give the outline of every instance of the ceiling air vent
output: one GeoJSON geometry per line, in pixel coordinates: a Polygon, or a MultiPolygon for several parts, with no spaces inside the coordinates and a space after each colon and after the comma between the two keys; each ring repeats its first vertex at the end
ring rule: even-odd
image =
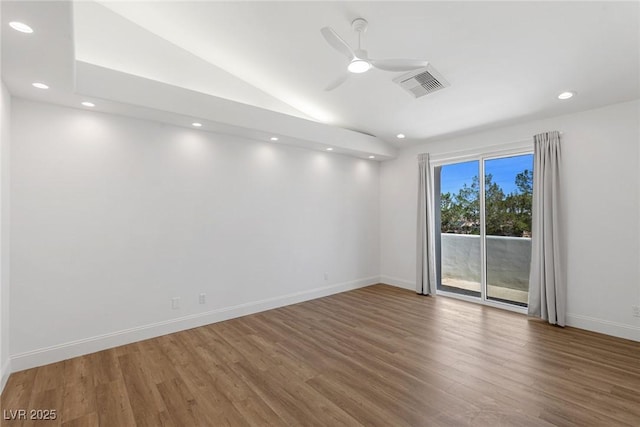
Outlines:
{"type": "Polygon", "coordinates": [[[393,81],[409,92],[416,98],[418,98],[449,86],[449,83],[429,64],[427,67],[412,71],[399,77],[394,79],[393,81]]]}

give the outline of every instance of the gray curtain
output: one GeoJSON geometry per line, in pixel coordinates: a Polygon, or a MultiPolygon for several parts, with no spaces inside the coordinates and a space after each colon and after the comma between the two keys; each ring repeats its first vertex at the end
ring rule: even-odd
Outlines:
{"type": "Polygon", "coordinates": [[[528,314],[547,320],[549,323],[564,326],[566,315],[566,285],[564,277],[564,268],[561,261],[560,222],[560,171],[561,165],[560,134],[556,131],[538,134],[534,136],[533,200],[532,209],[532,252],[529,289],[528,314]]]}
{"type": "Polygon", "coordinates": [[[435,248],[434,231],[433,186],[431,178],[429,163],[429,155],[427,153],[418,155],[419,169],[418,204],[417,233],[417,261],[416,292],[419,294],[429,295],[435,292],[435,248]]]}

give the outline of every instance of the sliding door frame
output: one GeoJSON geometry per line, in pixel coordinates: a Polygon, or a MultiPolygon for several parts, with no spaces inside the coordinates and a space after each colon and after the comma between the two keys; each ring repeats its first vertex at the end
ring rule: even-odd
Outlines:
{"type": "MultiPolygon", "coordinates": [[[[480,224],[481,287],[480,297],[464,295],[437,289],[441,282],[441,263],[435,262],[438,283],[436,287],[436,295],[440,295],[525,314],[528,308],[508,303],[488,299],[487,292],[487,276],[485,198],[485,160],[504,158],[533,153],[533,140],[527,140],[496,146],[492,146],[481,149],[468,150],[431,155],[430,170],[432,182],[437,182],[435,170],[440,167],[453,164],[474,161],[478,162],[480,224]]],[[[439,206],[434,204],[438,212],[435,216],[440,217],[439,206]]],[[[434,233],[442,233],[439,229],[434,228],[434,233]]],[[[439,185],[438,192],[442,191],[439,185]]],[[[441,255],[441,248],[438,252],[441,255]]]]}

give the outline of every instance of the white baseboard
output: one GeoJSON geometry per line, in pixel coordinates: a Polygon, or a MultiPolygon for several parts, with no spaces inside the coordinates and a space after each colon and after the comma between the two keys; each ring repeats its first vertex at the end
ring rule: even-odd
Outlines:
{"type": "MultiPolygon", "coordinates": [[[[568,327],[569,326],[617,337],[636,341],[640,341],[640,327],[636,326],[609,321],[576,314],[567,314],[566,322],[568,327]]],[[[381,275],[380,282],[389,285],[410,290],[415,291],[415,283],[404,279],[381,275]]]]}
{"type": "Polygon", "coordinates": [[[406,280],[398,278],[388,276],[384,275],[380,275],[380,281],[381,283],[401,288],[414,291],[416,290],[416,283],[406,280]]]}
{"type": "Polygon", "coordinates": [[[576,314],[567,314],[566,319],[567,326],[569,326],[613,336],[640,342],[640,327],[636,326],[609,321],[590,317],[576,314]]]}
{"type": "Polygon", "coordinates": [[[10,375],[12,371],[11,370],[11,359],[8,359],[0,368],[0,393],[2,393],[10,375]]]}
{"type": "Polygon", "coordinates": [[[135,342],[218,322],[306,301],[379,283],[379,277],[376,276],[293,293],[285,295],[195,314],[160,322],[101,335],[14,355],[10,359],[11,367],[14,372],[48,364],[75,357],[135,342]]]}
{"type": "MultiPolygon", "coordinates": [[[[415,291],[415,283],[406,280],[385,276],[375,276],[294,293],[200,313],[84,339],[14,355],[0,368],[0,392],[2,391],[11,372],[15,372],[127,344],[201,326],[310,300],[375,284],[382,283],[401,288],[415,291]]],[[[573,314],[567,314],[567,325],[574,327],[632,340],[640,341],[640,327],[629,325],[573,314]]]]}

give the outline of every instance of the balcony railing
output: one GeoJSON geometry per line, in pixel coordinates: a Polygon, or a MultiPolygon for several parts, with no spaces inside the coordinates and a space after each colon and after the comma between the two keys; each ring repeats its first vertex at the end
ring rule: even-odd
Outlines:
{"type": "MultiPolygon", "coordinates": [[[[486,241],[487,273],[487,294],[489,298],[516,302],[522,304],[527,304],[531,251],[531,238],[495,236],[487,236],[486,241]]],[[[480,236],[472,235],[441,233],[441,264],[442,284],[447,286],[469,291],[480,292],[481,281],[480,277],[481,271],[480,236]]]]}

